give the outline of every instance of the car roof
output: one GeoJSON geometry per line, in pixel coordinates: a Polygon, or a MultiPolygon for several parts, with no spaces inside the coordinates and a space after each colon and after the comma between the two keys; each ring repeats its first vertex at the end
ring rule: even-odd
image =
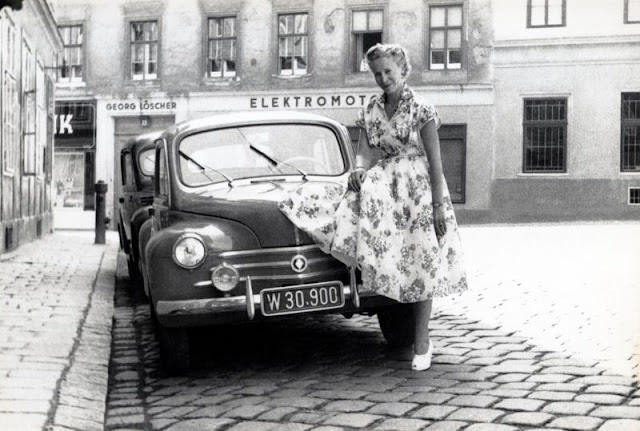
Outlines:
{"type": "Polygon", "coordinates": [[[277,122],[281,123],[294,122],[324,123],[332,125],[336,127],[343,127],[340,123],[334,120],[324,116],[316,114],[282,110],[283,111],[239,111],[231,113],[225,113],[184,121],[177,124],[173,127],[166,130],[174,135],[188,130],[196,130],[248,124],[258,124],[268,122],[277,122]]]}

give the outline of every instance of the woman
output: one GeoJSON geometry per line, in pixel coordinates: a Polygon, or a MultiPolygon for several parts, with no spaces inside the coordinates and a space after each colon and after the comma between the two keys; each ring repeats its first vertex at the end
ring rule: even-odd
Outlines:
{"type": "Polygon", "coordinates": [[[357,265],[362,271],[363,287],[404,303],[414,303],[415,327],[414,356],[411,369],[424,371],[430,367],[433,350],[428,329],[433,297],[466,290],[467,284],[462,265],[457,224],[443,174],[437,130],[441,122],[434,107],[421,101],[407,85],[406,80],[410,72],[410,64],[405,50],[399,46],[377,44],[368,50],[365,57],[377,84],[383,90],[383,94],[372,98],[358,120],[358,125],[363,128],[358,144],[355,169],[349,177],[349,191],[327,187],[324,194],[308,199],[302,188],[281,205],[281,209],[293,222],[312,236],[324,250],[349,265],[357,265]]]}

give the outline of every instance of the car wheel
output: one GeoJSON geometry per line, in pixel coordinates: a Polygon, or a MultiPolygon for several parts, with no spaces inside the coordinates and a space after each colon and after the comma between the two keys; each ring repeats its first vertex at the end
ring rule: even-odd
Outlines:
{"type": "Polygon", "coordinates": [[[169,375],[178,375],[187,370],[190,364],[190,357],[188,331],[183,328],[171,328],[163,326],[158,320],[154,309],[153,302],[151,302],[151,317],[156,329],[156,335],[159,343],[160,353],[160,361],[162,369],[169,375]]]}
{"type": "Polygon", "coordinates": [[[414,343],[415,333],[415,321],[413,309],[413,304],[400,304],[380,310],[377,314],[379,325],[383,335],[390,346],[397,347],[408,347],[414,343]]]}

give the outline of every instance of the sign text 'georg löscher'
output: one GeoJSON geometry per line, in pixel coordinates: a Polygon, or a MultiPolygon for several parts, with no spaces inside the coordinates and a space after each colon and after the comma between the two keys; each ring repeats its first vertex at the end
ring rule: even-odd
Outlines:
{"type": "Polygon", "coordinates": [[[278,96],[256,97],[251,97],[249,101],[251,109],[279,108],[329,108],[352,107],[364,107],[370,96],[366,94],[351,94],[347,95],[324,95],[302,96],[278,96]]]}

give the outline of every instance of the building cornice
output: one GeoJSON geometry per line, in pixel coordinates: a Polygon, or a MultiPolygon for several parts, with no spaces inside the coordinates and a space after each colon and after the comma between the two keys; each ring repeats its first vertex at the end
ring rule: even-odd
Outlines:
{"type": "Polygon", "coordinates": [[[28,2],[34,10],[42,23],[41,29],[45,30],[46,35],[52,45],[56,47],[56,51],[59,51],[63,49],[63,42],[57,27],[57,23],[55,19],[51,5],[48,0],[32,0],[28,2]]]}

